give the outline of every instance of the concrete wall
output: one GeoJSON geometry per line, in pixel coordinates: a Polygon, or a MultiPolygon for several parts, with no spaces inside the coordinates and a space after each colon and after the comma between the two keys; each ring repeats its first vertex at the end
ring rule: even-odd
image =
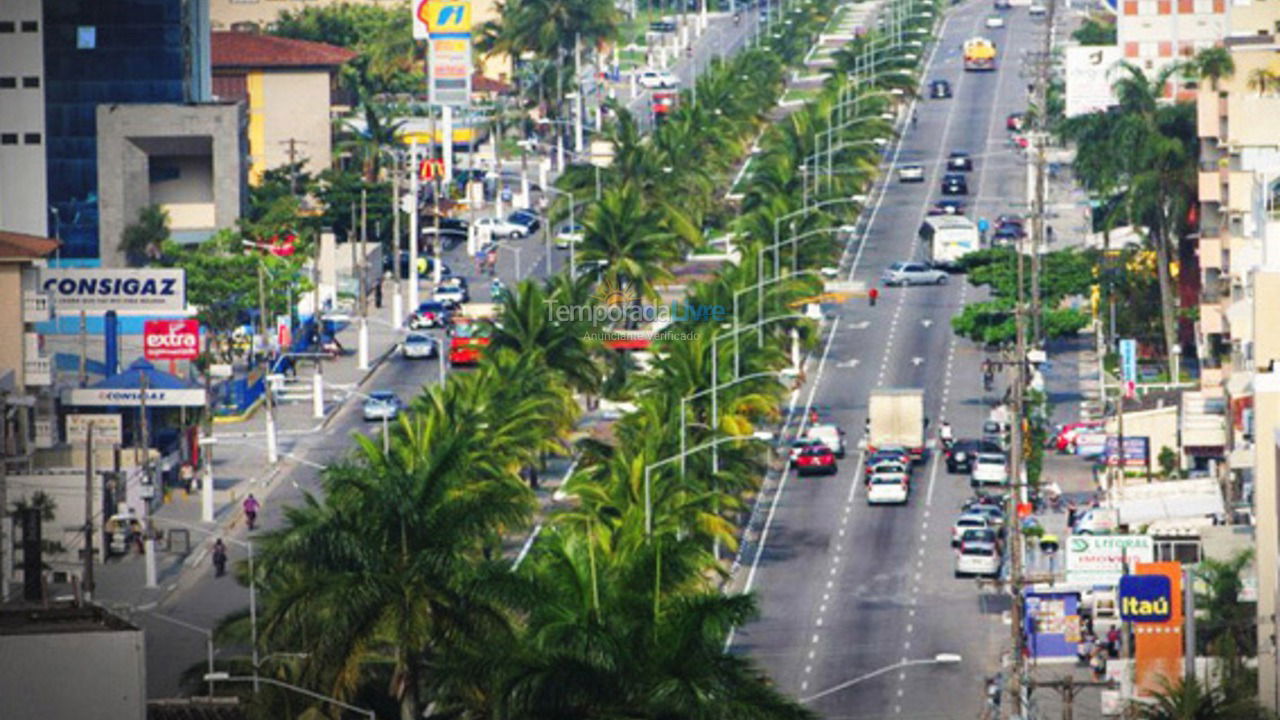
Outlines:
{"type": "Polygon", "coordinates": [[[191,143],[202,139],[208,142],[208,155],[212,168],[213,214],[214,226],[219,229],[233,226],[247,200],[245,176],[244,116],[242,106],[237,104],[176,105],[161,104],[99,105],[97,109],[99,210],[100,216],[100,255],[103,267],[121,267],[127,264],[119,243],[124,228],[135,221],[140,210],[156,201],[149,177],[149,158],[153,155],[173,156],[175,147],[188,147],[191,143]]]}
{"type": "Polygon", "coordinates": [[[210,156],[163,157],[163,164],[178,171],[178,177],[151,183],[151,202],[161,206],[169,213],[171,230],[209,229],[216,227],[216,207],[213,190],[213,162],[210,156]]]}
{"type": "Polygon", "coordinates": [[[50,720],[56,718],[74,718],[78,720],[145,720],[146,712],[144,636],[141,629],[6,635],[0,635],[0,697],[4,698],[3,717],[7,720],[50,720]]]}
{"type": "Polygon", "coordinates": [[[15,88],[0,88],[0,140],[9,135],[16,143],[0,142],[0,229],[47,237],[48,213],[45,154],[46,150],[42,0],[4,0],[0,5],[0,21],[15,23],[16,32],[0,34],[0,77],[14,78],[15,88]],[[36,22],[35,30],[22,28],[24,23],[36,22]],[[34,79],[37,87],[26,87],[34,79]]]}
{"type": "MultiPolygon", "coordinates": [[[[24,385],[24,325],[21,312],[0,312],[0,387],[19,392],[24,385]],[[12,384],[4,379],[12,374],[12,384]]],[[[0,263],[0,307],[9,308],[22,308],[22,268],[26,263],[6,263],[0,263]]]]}
{"type": "Polygon", "coordinates": [[[1259,589],[1257,611],[1259,683],[1260,700],[1268,707],[1276,709],[1280,704],[1277,670],[1276,624],[1277,596],[1277,556],[1280,550],[1280,497],[1277,493],[1276,473],[1280,452],[1275,439],[1280,420],[1280,373],[1257,373],[1254,379],[1254,416],[1256,445],[1254,479],[1254,509],[1256,529],[1256,557],[1259,589]]]}
{"type": "Polygon", "coordinates": [[[290,72],[274,71],[261,73],[260,83],[249,80],[251,112],[259,112],[257,100],[253,95],[255,88],[262,93],[261,113],[262,121],[260,137],[254,130],[255,126],[251,117],[250,146],[254,161],[250,176],[255,182],[261,172],[286,165],[289,161],[289,141],[294,140],[297,156],[306,159],[305,169],[313,175],[331,167],[330,76],[326,70],[303,70],[290,72]]]}

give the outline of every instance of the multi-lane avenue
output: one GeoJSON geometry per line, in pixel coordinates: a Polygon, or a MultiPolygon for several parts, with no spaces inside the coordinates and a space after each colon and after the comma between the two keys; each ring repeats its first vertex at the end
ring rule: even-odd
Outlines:
{"type": "MultiPolygon", "coordinates": [[[[852,449],[835,476],[818,478],[787,477],[763,502],[775,510],[760,516],[768,527],[753,583],[761,605],[761,618],[737,632],[732,649],[756,657],[782,690],[804,700],[826,718],[974,718],[982,709],[985,677],[997,671],[1009,635],[999,591],[953,577],[953,552],[949,544],[951,522],[970,491],[966,476],[948,474],[936,450],[916,470],[907,507],[868,507],[861,479],[861,455],[852,449]],[[849,683],[904,661],[933,659],[939,652],[961,655],[961,663],[909,665],[849,683]]],[[[886,190],[867,212],[872,213],[851,277],[877,286],[880,271],[891,262],[924,258],[915,232],[936,199],[948,152],[961,149],[974,155],[965,212],[973,219],[1026,211],[1023,157],[1012,150],[1004,127],[1007,114],[1026,109],[1027,86],[1021,71],[1026,52],[1038,45],[1045,27],[1022,7],[1004,11],[1006,27],[987,29],[984,20],[994,12],[989,2],[968,2],[950,9],[926,63],[923,79],[948,79],[954,98],[916,101],[917,122],[905,122],[901,141],[889,154],[889,164],[922,163],[926,182],[906,185],[886,173],[886,190]],[[996,72],[967,74],[961,67],[961,43],[976,34],[991,38],[1001,50],[996,72]]],[[[952,276],[950,284],[933,287],[882,288],[877,306],[855,300],[840,307],[814,387],[803,390],[855,439],[861,439],[870,390],[879,387],[923,387],[931,433],[945,417],[960,437],[976,437],[995,397],[981,390],[982,349],[953,335],[949,321],[964,303],[980,296],[961,276],[952,276]]]]}

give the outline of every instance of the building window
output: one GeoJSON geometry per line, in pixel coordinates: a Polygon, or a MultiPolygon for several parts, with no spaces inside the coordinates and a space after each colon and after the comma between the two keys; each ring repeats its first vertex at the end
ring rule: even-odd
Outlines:
{"type": "Polygon", "coordinates": [[[39,145],[41,142],[41,133],[24,133],[23,138],[24,144],[31,145],[39,145]]]}
{"type": "Polygon", "coordinates": [[[15,133],[0,133],[0,145],[16,145],[18,142],[18,135],[15,133]]]}
{"type": "Polygon", "coordinates": [[[0,21],[0,33],[14,33],[16,30],[16,24],[12,21],[0,21]]]}
{"type": "Polygon", "coordinates": [[[95,49],[96,45],[96,26],[78,26],[76,36],[76,45],[77,49],[95,49]]]}
{"type": "Polygon", "coordinates": [[[40,78],[37,76],[25,76],[22,80],[22,84],[23,88],[32,89],[40,87],[40,78]]]}
{"type": "Polygon", "coordinates": [[[0,76],[0,89],[11,89],[17,87],[17,78],[10,76],[0,76]]]}
{"type": "Polygon", "coordinates": [[[35,33],[39,31],[39,25],[38,21],[23,21],[21,24],[21,31],[25,33],[35,33]]]}

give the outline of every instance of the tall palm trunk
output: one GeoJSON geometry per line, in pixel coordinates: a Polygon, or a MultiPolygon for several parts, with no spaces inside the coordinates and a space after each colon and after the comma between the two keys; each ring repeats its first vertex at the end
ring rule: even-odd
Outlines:
{"type": "Polygon", "coordinates": [[[397,650],[398,675],[400,682],[400,720],[420,720],[422,714],[418,689],[417,671],[413,661],[408,657],[409,651],[403,646],[397,650]]]}
{"type": "Polygon", "coordinates": [[[1167,364],[1172,382],[1178,382],[1174,375],[1174,349],[1177,343],[1175,319],[1176,301],[1170,269],[1170,247],[1163,228],[1151,227],[1156,252],[1161,299],[1161,315],[1167,364]]]}

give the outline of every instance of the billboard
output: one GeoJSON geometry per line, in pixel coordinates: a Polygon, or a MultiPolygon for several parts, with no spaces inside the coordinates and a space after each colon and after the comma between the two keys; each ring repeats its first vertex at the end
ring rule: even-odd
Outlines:
{"type": "Polygon", "coordinates": [[[441,105],[464,106],[469,104],[473,63],[472,58],[472,44],[470,36],[461,38],[445,37],[431,39],[429,53],[429,94],[431,103],[441,105]]]}
{"type": "Polygon", "coordinates": [[[1107,436],[1104,455],[1106,464],[1110,466],[1116,466],[1120,464],[1122,454],[1125,467],[1146,468],[1150,457],[1150,439],[1145,436],[1127,436],[1123,437],[1123,453],[1120,449],[1120,438],[1116,436],[1107,436]]]}
{"type": "Polygon", "coordinates": [[[100,443],[104,445],[122,444],[122,422],[120,414],[73,414],[66,414],[66,442],[75,445],[87,443],[88,427],[92,422],[95,447],[100,443]]]}
{"type": "Polygon", "coordinates": [[[1065,115],[1071,117],[1105,109],[1118,103],[1112,88],[1112,70],[1123,58],[1120,46],[1075,46],[1066,48],[1065,59],[1066,90],[1065,95],[1065,115]]]}
{"type": "Polygon", "coordinates": [[[1137,563],[1151,562],[1154,558],[1154,543],[1149,535],[1071,535],[1066,542],[1066,565],[1068,582],[1090,585],[1115,585],[1124,574],[1125,563],[1131,568],[1137,563]]]}
{"type": "Polygon", "coordinates": [[[1134,684],[1138,695],[1148,695],[1161,691],[1163,681],[1176,683],[1183,676],[1183,655],[1184,651],[1182,593],[1182,566],[1177,562],[1152,562],[1136,564],[1135,574],[1145,578],[1160,577],[1164,582],[1159,584],[1162,589],[1167,587],[1168,610],[1166,619],[1162,621],[1143,622],[1134,626],[1134,684]]]}
{"type": "Polygon", "coordinates": [[[414,3],[413,24],[413,37],[419,40],[446,36],[470,39],[472,19],[470,0],[418,0],[414,3]]]}
{"type": "Polygon", "coordinates": [[[1165,623],[1171,618],[1173,601],[1170,579],[1163,575],[1125,575],[1120,580],[1118,587],[1118,597],[1121,620],[1137,623],[1165,623]]]}
{"type": "MultiPolygon", "coordinates": [[[[70,388],[63,391],[62,399],[65,404],[84,407],[109,407],[114,406],[141,407],[141,389],[118,389],[70,388]]],[[[205,390],[200,388],[164,389],[148,388],[146,401],[147,407],[203,407],[205,403],[205,390]]]]}
{"type": "Polygon", "coordinates": [[[1078,593],[1044,593],[1030,592],[1025,595],[1024,615],[1028,649],[1034,658],[1075,657],[1077,645],[1081,640],[1081,623],[1078,610],[1079,598],[1078,593]]]}
{"type": "Polygon", "coordinates": [[[185,271],[177,268],[150,269],[58,268],[42,268],[40,272],[40,285],[43,291],[53,298],[55,311],[60,314],[79,313],[100,314],[110,311],[144,313],[182,313],[185,309],[185,271]]]}
{"type": "Polygon", "coordinates": [[[149,360],[190,360],[199,356],[199,320],[192,318],[146,321],[144,325],[144,357],[149,360]]]}

